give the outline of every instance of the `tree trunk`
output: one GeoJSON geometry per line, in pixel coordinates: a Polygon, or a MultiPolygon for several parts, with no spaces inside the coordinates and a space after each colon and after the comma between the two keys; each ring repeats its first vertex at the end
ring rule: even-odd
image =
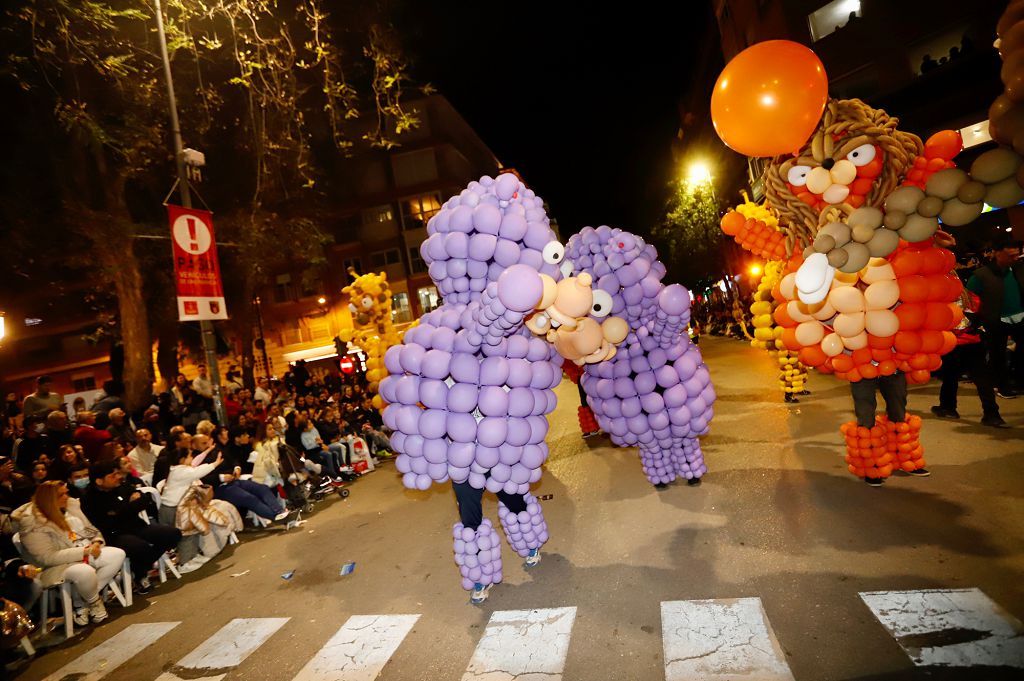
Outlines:
{"type": "Polygon", "coordinates": [[[256,323],[253,305],[254,280],[252,274],[247,274],[243,279],[238,297],[231,310],[232,324],[236,338],[239,344],[242,358],[242,376],[243,384],[251,390],[255,389],[254,368],[255,370],[253,325],[256,323]]]}
{"type": "Polygon", "coordinates": [[[104,271],[113,279],[114,289],[117,296],[124,358],[125,403],[130,414],[139,411],[151,402],[153,378],[152,347],[148,324],[148,314],[143,298],[142,278],[131,239],[119,250],[109,243],[94,250],[103,258],[104,271]]]}
{"type": "Polygon", "coordinates": [[[173,386],[176,376],[179,371],[178,356],[178,335],[176,325],[166,324],[159,329],[158,336],[158,344],[156,360],[159,372],[164,381],[164,390],[169,391],[173,386]]]}

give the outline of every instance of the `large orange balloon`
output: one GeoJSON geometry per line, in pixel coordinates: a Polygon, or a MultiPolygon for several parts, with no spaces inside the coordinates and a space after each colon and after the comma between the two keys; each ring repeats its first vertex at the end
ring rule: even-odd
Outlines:
{"type": "Polygon", "coordinates": [[[728,63],[716,82],[711,101],[711,115],[716,132],[727,146],[746,156],[773,156],[797,152],[807,141],[817,126],[828,98],[827,76],[823,64],[811,50],[798,43],[782,40],[773,40],[755,44],[738,54],[728,63]]]}

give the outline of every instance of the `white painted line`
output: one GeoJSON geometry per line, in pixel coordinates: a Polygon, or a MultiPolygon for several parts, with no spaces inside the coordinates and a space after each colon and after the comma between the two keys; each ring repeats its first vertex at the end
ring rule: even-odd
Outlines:
{"type": "Polygon", "coordinates": [[[1024,668],[1024,629],[1020,621],[1004,611],[978,588],[946,590],[890,591],[859,593],[862,599],[917,666],[963,667],[986,665],[1024,668]]]}
{"type": "Polygon", "coordinates": [[[293,681],[374,681],[421,615],[410,615],[368,615],[351,617],[295,677],[293,681]]]}
{"type": "Polygon", "coordinates": [[[188,679],[218,681],[224,678],[227,672],[239,665],[290,619],[288,618],[250,618],[248,619],[233,619],[201,644],[168,671],[158,677],[157,681],[177,681],[181,676],[188,679]],[[203,675],[197,675],[197,671],[203,675]]]}
{"type": "Polygon", "coordinates": [[[58,681],[70,677],[78,681],[95,681],[101,679],[138,654],[179,624],[181,622],[158,622],[160,623],[137,624],[131,625],[112,637],[69,663],[46,678],[45,681],[58,681]]]}
{"type": "Polygon", "coordinates": [[[733,599],[682,601],[666,601],[661,603],[666,681],[724,680],[741,678],[747,681],[793,681],[793,677],[758,597],[733,599]]]}
{"type": "Polygon", "coordinates": [[[463,681],[557,681],[561,679],[576,611],[575,607],[494,612],[478,645],[463,677],[463,681]]]}

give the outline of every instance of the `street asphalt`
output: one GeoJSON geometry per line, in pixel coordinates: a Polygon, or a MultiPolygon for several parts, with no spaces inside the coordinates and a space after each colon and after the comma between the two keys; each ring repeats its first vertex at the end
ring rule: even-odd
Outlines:
{"type": "MultiPolygon", "coordinates": [[[[931,477],[894,476],[882,488],[872,488],[847,473],[838,427],[853,415],[848,386],[828,376],[812,375],[810,396],[787,406],[775,386],[776,363],[765,353],[732,339],[705,338],[701,345],[717,391],[716,414],[704,447],[709,473],[698,488],[679,483],[658,492],[643,477],[635,449],[615,449],[604,436],[583,440],[577,425],[577,388],[563,381],[548,440],[552,454],[533,494],[551,496],[543,503],[551,535],[539,567],[527,573],[506,545],[503,550],[505,580],[482,607],[469,606],[452,561],[451,527],[457,518],[453,494],[444,486],[425,492],[404,491],[391,463],[352,484],[350,498],[327,501],[299,528],[241,535],[242,541],[199,571],[138,597],[131,609],[111,606],[112,620],[44,653],[19,675],[28,680],[43,679],[130,626],[149,622],[181,623],[119,667],[99,670],[113,681],[149,681],[169,670],[181,678],[207,677],[213,673],[174,665],[234,618],[291,618],[227,675],[227,679],[290,681],[352,615],[421,615],[376,677],[382,681],[461,680],[493,612],[576,607],[563,674],[526,674],[518,679],[666,679],[662,602],[758,598],[792,678],[801,681],[833,679],[1022,679],[1024,669],[917,667],[858,594],[864,592],[978,588],[1001,608],[1012,630],[1024,616],[1024,400],[1000,401],[1010,431],[980,427],[980,406],[971,384],[961,386],[961,421],[938,421],[928,411],[937,400],[938,382],[910,390],[910,409],[926,419],[922,437],[931,477]],[[355,572],[342,577],[341,565],[355,561],[355,572]]],[[[920,645],[938,646],[969,642],[981,635],[953,627],[920,645]]],[[[496,500],[488,494],[483,508],[497,525],[496,500]]],[[[701,678],[770,678],[709,673],[701,678]]],[[[1019,650],[1023,640],[1010,632],[1008,645],[1019,650]]],[[[512,673],[472,678],[513,679],[512,673]]]]}

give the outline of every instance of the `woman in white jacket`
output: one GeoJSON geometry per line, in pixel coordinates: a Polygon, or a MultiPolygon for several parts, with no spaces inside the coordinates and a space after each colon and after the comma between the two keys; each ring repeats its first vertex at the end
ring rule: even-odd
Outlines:
{"type": "Polygon", "coordinates": [[[284,483],[280,468],[278,447],[282,441],[279,436],[274,425],[269,421],[258,428],[256,440],[253,446],[255,455],[253,470],[253,481],[274,488],[284,483]]]}
{"type": "MultiPolygon", "coordinates": [[[[178,505],[193,483],[210,474],[221,464],[222,458],[219,453],[215,461],[196,466],[192,466],[194,457],[191,450],[175,450],[171,455],[171,466],[162,488],[158,515],[160,524],[178,527],[177,520],[178,505]]],[[[184,571],[189,572],[196,569],[208,560],[200,552],[198,535],[183,536],[177,547],[178,563],[184,571]]],[[[208,455],[213,450],[212,446],[202,452],[202,456],[208,455]]]]}
{"type": "Polygon", "coordinates": [[[121,569],[125,560],[125,552],[119,548],[106,546],[102,535],[83,514],[78,499],[69,498],[66,485],[63,481],[46,481],[38,487],[31,502],[16,509],[11,516],[18,530],[26,561],[44,569],[40,576],[42,586],[47,587],[64,582],[73,584],[72,597],[75,605],[74,620],[80,627],[89,623],[90,615],[94,624],[105,620],[108,615],[99,593],[121,569]]]}

